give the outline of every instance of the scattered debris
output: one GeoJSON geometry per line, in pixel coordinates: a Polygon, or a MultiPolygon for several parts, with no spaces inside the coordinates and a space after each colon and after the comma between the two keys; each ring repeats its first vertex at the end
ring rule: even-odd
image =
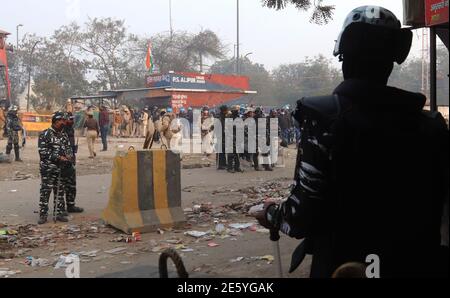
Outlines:
{"type": "Polygon", "coordinates": [[[190,248],[185,248],[187,249],[182,249],[181,252],[186,252],[184,253],[189,252],[194,252],[194,249],[190,248]]]}
{"type": "Polygon", "coordinates": [[[25,264],[32,267],[46,267],[50,266],[50,261],[46,259],[40,258],[37,259],[32,257],[27,257],[25,264]]]}
{"type": "Polygon", "coordinates": [[[244,230],[250,228],[256,224],[254,223],[239,223],[237,224],[230,224],[229,227],[235,229],[240,230],[244,230]]]}
{"type": "Polygon", "coordinates": [[[190,236],[196,238],[201,238],[209,234],[208,232],[194,231],[188,231],[190,232],[186,232],[185,235],[190,236]]]}
{"type": "Polygon", "coordinates": [[[26,174],[22,173],[19,171],[15,171],[13,175],[12,181],[20,181],[25,180],[32,179],[35,177],[31,174],[26,174]]]}
{"type": "Polygon", "coordinates": [[[94,251],[80,252],[79,251],[79,255],[82,257],[88,257],[92,258],[97,257],[97,253],[101,251],[99,250],[92,250],[94,251]]]}
{"type": "Polygon", "coordinates": [[[0,270],[0,277],[2,277],[7,278],[7,277],[15,275],[21,273],[21,271],[12,271],[4,270],[0,270]]]}
{"type": "Polygon", "coordinates": [[[235,263],[243,261],[245,258],[243,257],[239,257],[235,259],[231,259],[230,261],[231,263],[235,263]]]}
{"type": "Polygon", "coordinates": [[[157,253],[162,251],[170,247],[167,245],[163,245],[161,246],[157,246],[152,249],[153,254],[154,253],[157,253]]]}
{"type": "Polygon", "coordinates": [[[110,249],[112,250],[104,251],[104,252],[108,254],[119,254],[125,251],[126,250],[128,249],[125,247],[117,247],[119,248],[110,249]]]}
{"type": "Polygon", "coordinates": [[[226,229],[224,225],[222,224],[217,224],[215,228],[216,233],[218,234],[222,234],[226,232],[226,229]]]}
{"type": "Polygon", "coordinates": [[[182,242],[182,240],[180,239],[169,239],[164,242],[166,242],[170,244],[175,244],[173,245],[181,244],[182,242]]]}
{"type": "Polygon", "coordinates": [[[142,237],[140,233],[138,232],[134,232],[132,235],[133,238],[135,242],[139,242],[142,241],[142,237]]]}
{"type": "Polygon", "coordinates": [[[249,259],[254,260],[262,260],[267,261],[267,264],[272,264],[275,259],[274,258],[272,255],[267,255],[265,256],[252,257],[249,259]]]}
{"type": "Polygon", "coordinates": [[[208,243],[208,247],[214,248],[220,246],[219,244],[212,242],[210,243],[208,243]]]}

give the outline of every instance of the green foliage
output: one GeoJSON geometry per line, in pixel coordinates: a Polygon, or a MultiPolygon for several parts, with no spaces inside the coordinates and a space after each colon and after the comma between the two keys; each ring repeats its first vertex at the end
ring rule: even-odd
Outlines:
{"type": "MultiPolygon", "coordinates": [[[[156,70],[164,73],[170,71],[203,71],[207,63],[212,62],[209,73],[236,74],[236,58],[225,58],[226,49],[219,37],[213,31],[205,29],[196,34],[181,31],[177,32],[157,34],[149,39],[130,34],[127,30],[124,21],[108,19],[92,19],[82,26],[73,23],[58,29],[48,39],[31,34],[21,41],[20,48],[9,54],[10,74],[13,99],[26,90],[29,66],[35,83],[33,90],[37,96],[32,98],[31,102],[36,109],[54,109],[63,105],[68,97],[75,95],[97,94],[101,90],[143,87],[149,74],[145,67],[145,58],[148,42],[152,42],[154,59],[156,70]],[[40,41],[32,54],[31,50],[36,41],[40,41]]],[[[341,70],[332,65],[332,61],[321,55],[311,58],[306,58],[301,62],[281,65],[270,72],[261,64],[253,62],[246,57],[240,59],[241,74],[249,77],[252,90],[258,91],[256,98],[257,104],[279,106],[286,104],[293,104],[302,97],[329,94],[342,81],[341,70]]],[[[421,92],[422,63],[420,59],[411,58],[407,63],[395,68],[390,81],[391,85],[411,91],[421,92]]],[[[440,103],[448,104],[448,96],[449,84],[448,80],[449,66],[448,49],[441,47],[438,51],[438,98],[440,103]]],[[[271,8],[282,9],[289,3],[293,3],[300,9],[308,10],[313,8],[311,1],[267,1],[263,4],[271,8]]],[[[314,9],[320,10],[322,1],[314,1],[314,9]]]]}
{"type": "Polygon", "coordinates": [[[334,67],[331,60],[327,59],[322,55],[319,55],[311,59],[307,57],[303,62],[294,64],[282,65],[274,70],[273,73],[274,82],[277,89],[276,93],[285,103],[294,104],[302,97],[309,96],[315,96],[327,94],[331,94],[334,89],[342,80],[342,78],[339,70],[334,67]]]}
{"type": "MultiPolygon", "coordinates": [[[[424,91],[422,88],[422,59],[418,58],[410,58],[407,62],[401,65],[396,65],[388,83],[392,86],[414,92],[424,93],[429,98],[429,89],[427,85],[424,91]]],[[[437,48],[437,95],[438,105],[449,105],[449,81],[447,76],[449,73],[449,51],[443,46],[437,48]]]]}
{"type": "Polygon", "coordinates": [[[307,11],[313,7],[313,12],[309,22],[315,23],[321,25],[326,24],[332,20],[335,8],[335,6],[331,5],[324,5],[322,0],[313,1],[311,0],[262,0],[264,6],[278,10],[283,9],[289,4],[293,4],[297,9],[307,11]]]}
{"type": "MultiPolygon", "coordinates": [[[[250,85],[252,90],[258,91],[256,98],[257,103],[263,105],[271,105],[274,103],[273,92],[274,88],[273,81],[269,73],[262,64],[254,63],[247,58],[240,60],[241,75],[249,77],[250,81],[250,85]]],[[[236,59],[229,59],[227,60],[219,61],[212,65],[210,71],[211,73],[228,74],[235,74],[236,70],[236,59]]]]}
{"type": "Polygon", "coordinates": [[[217,35],[213,32],[209,30],[203,30],[196,34],[191,34],[183,31],[173,32],[172,34],[166,33],[158,34],[152,38],[153,52],[155,63],[160,72],[177,71],[204,71],[205,59],[224,58],[225,48],[217,35]]]}

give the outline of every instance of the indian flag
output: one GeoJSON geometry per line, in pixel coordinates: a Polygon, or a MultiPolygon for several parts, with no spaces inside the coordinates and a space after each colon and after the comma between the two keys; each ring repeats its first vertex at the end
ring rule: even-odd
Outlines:
{"type": "Polygon", "coordinates": [[[153,72],[154,64],[152,52],[152,47],[150,42],[148,45],[147,53],[146,62],[147,71],[148,70],[151,72],[153,72]]]}

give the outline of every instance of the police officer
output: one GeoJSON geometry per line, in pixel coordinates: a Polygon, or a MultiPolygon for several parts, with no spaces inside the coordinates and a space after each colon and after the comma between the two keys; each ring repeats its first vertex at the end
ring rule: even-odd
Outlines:
{"type": "Polygon", "coordinates": [[[66,176],[62,175],[62,183],[64,191],[66,201],[65,201],[67,208],[65,213],[64,211],[64,216],[68,216],[68,213],[83,213],[85,209],[75,206],[75,201],[77,192],[76,181],[76,155],[78,151],[78,146],[75,141],[75,137],[74,122],[75,118],[71,112],[67,112],[65,115],[64,132],[67,135],[70,146],[72,148],[73,158],[72,160],[73,170],[67,172],[69,175],[66,176]]]}
{"type": "Polygon", "coordinates": [[[38,224],[45,224],[47,221],[49,200],[52,190],[55,196],[55,202],[56,215],[54,212],[54,221],[69,222],[64,213],[64,187],[62,184],[62,177],[70,176],[73,169],[74,156],[70,144],[68,136],[64,131],[65,121],[65,114],[62,112],[56,112],[52,118],[52,126],[39,134],[38,148],[40,157],[40,169],[41,179],[39,219],[38,224]]]}
{"type": "Polygon", "coordinates": [[[221,124],[221,131],[219,132],[221,135],[221,142],[218,142],[218,146],[221,146],[221,150],[217,150],[217,152],[221,152],[222,153],[217,153],[217,169],[220,170],[226,170],[227,168],[227,162],[226,147],[225,140],[226,142],[225,127],[225,120],[229,115],[229,110],[228,106],[224,105],[223,104],[220,108],[219,120],[221,124]]]}
{"type": "MultiPolygon", "coordinates": [[[[241,167],[239,156],[239,152],[243,152],[243,144],[237,144],[237,140],[238,136],[237,135],[238,131],[234,125],[230,127],[225,126],[227,139],[228,137],[232,138],[232,147],[229,149],[227,145],[227,171],[230,173],[242,173],[244,172],[241,167]]],[[[240,106],[232,106],[231,112],[227,118],[234,121],[240,117],[240,106]]]]}
{"type": "Polygon", "coordinates": [[[214,127],[214,118],[211,114],[209,108],[210,107],[204,107],[202,111],[201,118],[201,126],[202,148],[202,153],[209,157],[214,151],[213,141],[214,127]]]}
{"type": "Polygon", "coordinates": [[[382,277],[417,277],[448,276],[448,248],[442,248],[440,230],[445,196],[448,196],[449,150],[449,131],[441,114],[423,111],[426,100],[424,95],[386,86],[395,62],[399,64],[405,62],[411,48],[412,34],[409,29],[401,29],[401,24],[393,13],[381,7],[365,6],[353,10],[346,20],[334,52],[343,62],[344,82],[336,88],[332,96],[300,99],[294,116],[301,125],[302,132],[293,190],[289,198],[279,206],[267,201],[265,208],[257,217],[261,224],[273,231],[279,230],[292,237],[304,240],[294,254],[291,269],[297,268],[307,254],[313,255],[311,277],[328,278],[342,265],[354,262],[365,264],[368,257],[378,261],[371,265],[378,266],[382,277]]]}
{"type": "Polygon", "coordinates": [[[12,105],[7,114],[5,128],[4,126],[5,134],[8,139],[6,150],[6,155],[10,155],[14,146],[15,160],[17,162],[23,162],[20,158],[19,136],[19,132],[23,130],[21,122],[18,116],[18,106],[12,105]]]}
{"type": "Polygon", "coordinates": [[[257,136],[256,141],[256,153],[252,155],[254,167],[256,171],[260,171],[260,157],[264,158],[266,162],[262,164],[265,171],[274,171],[270,163],[266,163],[269,161],[270,151],[268,152],[262,153],[260,149],[261,149],[263,144],[262,142],[265,138],[265,145],[270,147],[271,143],[270,134],[270,118],[268,121],[265,116],[263,111],[259,106],[255,111],[254,117],[256,125],[256,132],[257,136]],[[266,124],[266,128],[264,132],[264,136],[260,135],[259,126],[259,119],[264,119],[266,124]]]}

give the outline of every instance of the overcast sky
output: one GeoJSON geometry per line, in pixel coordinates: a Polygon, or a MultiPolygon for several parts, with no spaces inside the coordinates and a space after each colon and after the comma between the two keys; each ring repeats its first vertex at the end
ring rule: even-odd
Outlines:
{"type": "MultiPolygon", "coordinates": [[[[250,57],[253,61],[264,64],[269,70],[281,64],[299,62],[306,56],[314,56],[320,53],[329,58],[333,58],[334,41],[337,37],[347,14],[354,8],[364,5],[379,5],[389,9],[402,21],[403,17],[402,0],[350,0],[340,1],[326,0],[325,4],[336,4],[334,20],[327,25],[321,26],[309,23],[310,12],[299,11],[292,6],[280,11],[272,10],[262,6],[260,0],[240,0],[241,12],[241,54],[254,53],[250,57]]],[[[55,29],[72,21],[83,23],[90,17],[112,17],[125,20],[130,32],[144,36],[151,36],[160,32],[169,30],[169,0],[16,0],[14,1],[2,1],[0,24],[0,28],[12,33],[8,42],[16,43],[16,25],[21,24],[25,25],[20,30],[20,37],[29,32],[43,36],[50,35],[55,29]]],[[[229,56],[233,56],[233,46],[236,42],[236,0],[172,0],[172,14],[174,30],[183,30],[196,33],[202,29],[212,29],[228,45],[229,56]]],[[[411,54],[419,55],[418,46],[411,54]]],[[[420,44],[416,35],[414,36],[415,44],[420,44]]]]}

